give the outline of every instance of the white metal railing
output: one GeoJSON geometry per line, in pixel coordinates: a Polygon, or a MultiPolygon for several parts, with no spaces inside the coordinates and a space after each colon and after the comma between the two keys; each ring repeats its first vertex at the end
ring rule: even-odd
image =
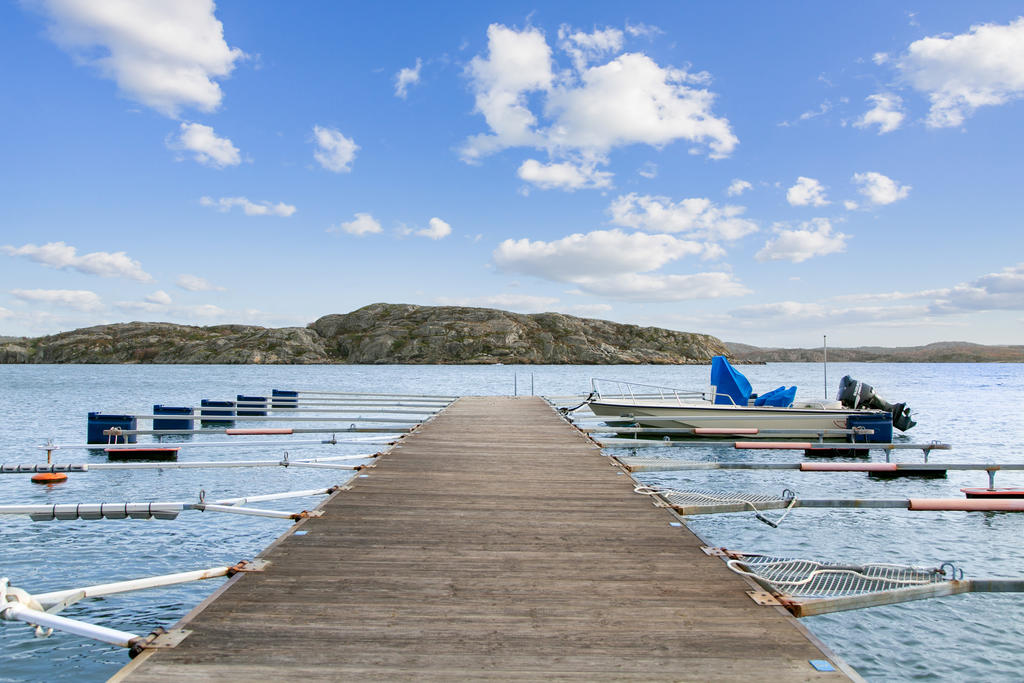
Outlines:
{"type": "MultiPolygon", "coordinates": [[[[637,405],[641,404],[644,400],[657,399],[661,401],[673,401],[682,406],[684,400],[695,401],[693,400],[714,402],[716,395],[716,389],[713,385],[707,390],[691,390],[610,379],[592,378],[591,382],[594,396],[602,400],[619,400],[637,405]],[[613,387],[614,391],[602,390],[602,382],[608,389],[613,387]]],[[[730,396],[729,401],[733,402],[730,396]]]]}

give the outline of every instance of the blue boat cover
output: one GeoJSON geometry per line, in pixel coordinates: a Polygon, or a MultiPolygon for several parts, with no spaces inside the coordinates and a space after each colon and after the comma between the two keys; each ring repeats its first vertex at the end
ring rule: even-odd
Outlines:
{"type": "Polygon", "coordinates": [[[787,389],[784,385],[759,396],[755,399],[755,406],[764,406],[787,407],[791,406],[795,398],[797,387],[793,386],[787,389]]]}
{"type": "Polygon", "coordinates": [[[710,384],[716,388],[715,404],[720,404],[746,406],[753,389],[745,376],[733,368],[724,356],[714,356],[712,362],[710,384]]]}

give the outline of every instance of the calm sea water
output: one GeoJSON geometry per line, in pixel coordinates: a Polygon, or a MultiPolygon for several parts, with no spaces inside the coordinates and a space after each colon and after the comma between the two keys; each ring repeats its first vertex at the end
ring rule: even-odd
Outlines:
{"type": "MultiPolygon", "coordinates": [[[[57,443],[84,443],[87,411],[148,414],[153,404],[197,405],[200,399],[269,394],[270,388],[465,395],[508,395],[514,392],[550,395],[584,394],[594,376],[682,387],[706,386],[709,367],[599,366],[0,366],[0,463],[27,463],[46,459],[37,447],[51,437],[57,443]]],[[[951,560],[970,578],[1023,578],[1024,514],[795,509],[779,529],[768,528],[746,513],[691,518],[690,527],[712,545],[781,556],[857,562],[876,561],[934,566],[951,560]]],[[[184,511],[175,521],[32,522],[23,517],[0,517],[0,574],[32,593],[225,564],[252,557],[288,528],[288,521],[184,511]]],[[[809,618],[803,623],[869,680],[1021,680],[1024,669],[1024,594],[983,594],[951,597],[809,618]]],[[[943,441],[954,444],[953,451],[932,453],[933,462],[1024,462],[1024,364],[831,364],[827,392],[830,398],[844,373],[869,383],[888,401],[908,401],[919,423],[904,440],[916,442],[943,441]]],[[[72,475],[67,483],[50,488],[30,484],[27,475],[0,475],[0,499],[4,504],[124,501],[193,501],[202,488],[213,498],[330,486],[349,477],[344,471],[262,468],[246,469],[95,472],[72,475]]],[[[984,472],[951,472],[948,479],[874,481],[862,474],[816,474],[787,471],[706,471],[640,475],[645,481],[678,487],[773,493],[789,487],[803,497],[960,497],[960,487],[987,485],[984,472]]],[[[125,651],[61,633],[39,640],[20,622],[0,622],[0,681],[105,680],[129,660],[125,651]]],[[[62,612],[67,616],[140,634],[175,622],[221,583],[214,581],[84,601],[62,612]]],[[[827,394],[821,367],[811,363],[742,367],[757,392],[797,383],[800,397],[819,398],[827,394]]],[[[281,448],[182,449],[180,460],[273,458],[281,448]]],[[[296,446],[292,458],[373,452],[374,446],[296,446]]],[[[678,458],[718,460],[752,458],[725,447],[675,453],[678,458]]],[[[106,458],[84,450],[57,452],[59,462],[106,462],[106,458]]],[[[264,504],[272,509],[309,510],[319,499],[302,499],[264,504]]],[[[1024,473],[1001,473],[996,485],[1024,485],[1024,473]]],[[[797,453],[758,454],[756,461],[793,461],[797,453]]],[[[898,460],[921,460],[920,452],[901,451],[898,460]]]]}

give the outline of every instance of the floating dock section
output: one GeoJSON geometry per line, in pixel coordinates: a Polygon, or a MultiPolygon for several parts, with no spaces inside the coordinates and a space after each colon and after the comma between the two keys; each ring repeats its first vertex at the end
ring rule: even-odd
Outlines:
{"type": "Polygon", "coordinates": [[[301,520],[259,556],[266,564],[262,571],[238,573],[157,641],[174,647],[146,648],[111,680],[121,681],[218,680],[458,680],[462,679],[711,680],[839,680],[858,677],[780,607],[758,606],[746,593],[756,586],[701,550],[703,543],[667,509],[654,507],[650,498],[633,493],[633,480],[582,433],[563,420],[541,398],[464,397],[405,439],[364,475],[317,507],[323,516],[301,520]]]}

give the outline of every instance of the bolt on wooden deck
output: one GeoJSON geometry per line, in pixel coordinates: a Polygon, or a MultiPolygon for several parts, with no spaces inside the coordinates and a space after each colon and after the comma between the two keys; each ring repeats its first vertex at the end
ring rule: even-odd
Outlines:
{"type": "Polygon", "coordinates": [[[633,493],[631,479],[538,397],[463,397],[383,457],[369,475],[322,503],[323,516],[300,522],[259,556],[270,563],[263,572],[237,575],[176,625],[192,632],[173,649],[146,650],[112,679],[136,681],[207,680],[515,679],[658,680],[831,680],[857,677],[780,608],[758,606],[746,595],[751,585],[701,549],[701,540],[674,522],[672,513],[633,493]],[[810,660],[830,660],[839,671],[819,672],[810,660]]]}

